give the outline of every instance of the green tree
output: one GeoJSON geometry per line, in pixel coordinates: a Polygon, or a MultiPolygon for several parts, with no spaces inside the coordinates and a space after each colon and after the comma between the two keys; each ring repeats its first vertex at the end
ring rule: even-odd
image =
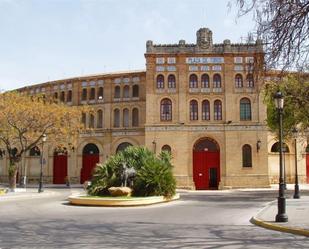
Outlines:
{"type": "Polygon", "coordinates": [[[306,131],[309,126],[309,82],[308,77],[301,76],[297,75],[288,75],[280,80],[280,83],[272,81],[268,82],[264,85],[264,101],[267,106],[267,123],[270,129],[278,135],[278,114],[274,102],[274,95],[277,91],[281,91],[284,96],[283,123],[283,132],[285,137],[289,137],[291,135],[291,131],[293,127],[298,126],[301,131],[306,131]]]}

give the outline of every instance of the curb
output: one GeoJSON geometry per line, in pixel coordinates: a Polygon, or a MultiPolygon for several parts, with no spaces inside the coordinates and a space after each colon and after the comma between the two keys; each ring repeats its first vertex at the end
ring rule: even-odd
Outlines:
{"type": "Polygon", "coordinates": [[[305,236],[309,237],[309,230],[297,228],[288,227],[275,224],[263,221],[254,216],[250,219],[250,221],[251,223],[256,225],[267,229],[274,230],[282,232],[305,236]]]}
{"type": "Polygon", "coordinates": [[[181,195],[177,194],[170,199],[163,198],[165,197],[163,196],[148,197],[142,198],[123,199],[111,198],[84,198],[80,196],[72,196],[68,197],[69,202],[73,205],[88,206],[96,206],[117,207],[123,207],[142,206],[166,202],[167,202],[179,199],[181,195]]]}

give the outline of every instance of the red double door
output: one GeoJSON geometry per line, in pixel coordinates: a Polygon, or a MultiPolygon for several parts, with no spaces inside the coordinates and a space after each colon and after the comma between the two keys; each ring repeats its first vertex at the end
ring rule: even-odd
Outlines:
{"type": "Polygon", "coordinates": [[[91,179],[93,172],[94,169],[97,163],[99,163],[99,154],[84,154],[83,157],[81,173],[80,182],[82,184],[86,181],[92,180],[91,179]]]}
{"type": "Polygon", "coordinates": [[[67,163],[68,165],[67,155],[54,155],[53,170],[53,183],[56,184],[64,184],[66,183],[67,171],[67,163]]]}
{"type": "Polygon", "coordinates": [[[309,183],[309,153],[307,153],[306,158],[306,163],[307,177],[307,183],[309,183]]]}
{"type": "Polygon", "coordinates": [[[218,185],[220,180],[220,153],[219,151],[215,152],[203,151],[194,151],[193,154],[193,178],[195,185],[196,190],[218,189],[218,185]]]}

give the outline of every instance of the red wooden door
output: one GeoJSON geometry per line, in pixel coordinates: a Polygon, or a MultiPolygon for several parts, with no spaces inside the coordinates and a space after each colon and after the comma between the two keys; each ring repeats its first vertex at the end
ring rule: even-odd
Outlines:
{"type": "Polygon", "coordinates": [[[66,183],[67,171],[67,155],[54,155],[53,172],[53,183],[56,184],[64,184],[66,183]]]}
{"type": "Polygon", "coordinates": [[[306,160],[307,168],[306,166],[307,170],[307,183],[309,183],[309,153],[308,152],[306,156],[306,160]]]}
{"type": "Polygon", "coordinates": [[[84,154],[83,156],[83,160],[82,165],[80,182],[82,185],[85,181],[89,181],[91,178],[93,171],[93,170],[98,162],[99,162],[99,155],[97,154],[93,155],[89,154],[84,154]]]}
{"type": "Polygon", "coordinates": [[[193,179],[195,183],[196,190],[215,189],[217,190],[220,179],[220,153],[218,152],[198,151],[194,151],[193,154],[193,179]]]}

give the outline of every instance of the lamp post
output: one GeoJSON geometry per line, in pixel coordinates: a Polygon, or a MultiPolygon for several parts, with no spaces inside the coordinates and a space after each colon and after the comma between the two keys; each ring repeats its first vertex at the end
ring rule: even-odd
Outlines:
{"type": "Polygon", "coordinates": [[[292,131],[292,132],[294,139],[294,143],[295,159],[295,185],[293,198],[295,199],[299,199],[300,198],[299,187],[298,180],[298,176],[297,159],[297,142],[298,130],[294,127],[292,131]]]}
{"type": "Polygon", "coordinates": [[[279,186],[278,207],[278,213],[276,216],[276,222],[286,222],[288,221],[288,217],[286,213],[286,201],[284,193],[285,189],[284,188],[283,165],[283,144],[282,140],[283,138],[282,123],[282,119],[284,102],[284,98],[281,92],[279,90],[274,96],[275,104],[277,111],[278,109],[279,123],[279,173],[279,186]]]}
{"type": "Polygon", "coordinates": [[[44,134],[42,136],[42,149],[40,161],[40,177],[39,184],[38,193],[44,192],[43,191],[43,160],[44,146],[44,142],[46,142],[47,136],[48,135],[44,134]]]}

